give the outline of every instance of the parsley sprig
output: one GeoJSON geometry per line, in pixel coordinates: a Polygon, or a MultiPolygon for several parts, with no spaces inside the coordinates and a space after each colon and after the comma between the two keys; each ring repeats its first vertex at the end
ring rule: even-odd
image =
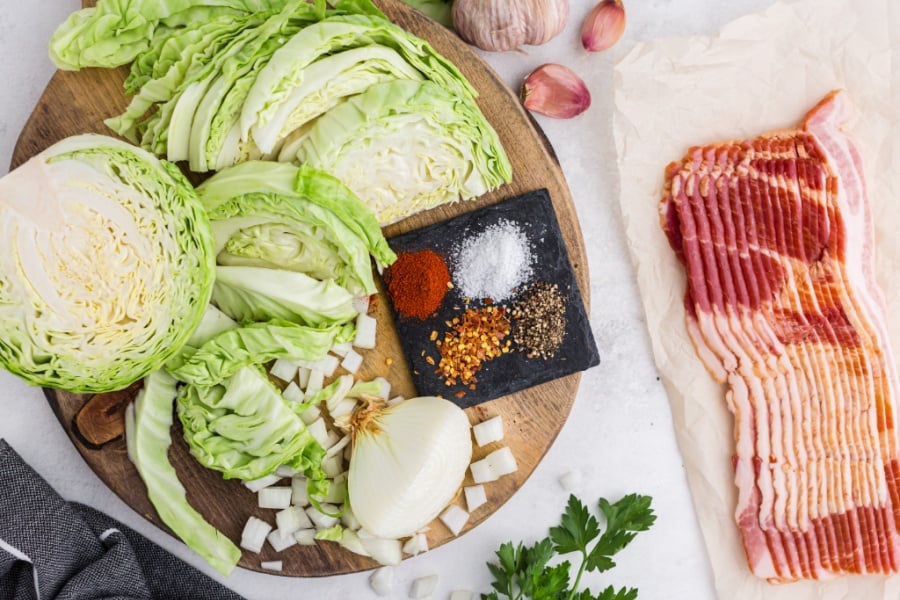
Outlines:
{"type": "Polygon", "coordinates": [[[494,578],[492,585],[495,591],[481,596],[481,600],[499,600],[503,597],[513,600],[636,600],[638,593],[637,589],[624,587],[618,590],[610,585],[596,596],[589,590],[578,591],[583,574],[587,571],[605,572],[617,566],[612,557],[627,546],[639,532],[648,530],[657,518],[651,509],[651,497],[631,494],[612,504],[602,497],[598,504],[606,522],[606,530],[602,532],[598,521],[580,500],[571,494],[559,525],[550,529],[549,536],[530,546],[508,542],[502,544],[496,554],[498,561],[487,565],[494,578]],[[572,565],[568,559],[550,566],[552,558],[572,553],[580,553],[580,564],[570,589],[570,572],[572,565]]]}

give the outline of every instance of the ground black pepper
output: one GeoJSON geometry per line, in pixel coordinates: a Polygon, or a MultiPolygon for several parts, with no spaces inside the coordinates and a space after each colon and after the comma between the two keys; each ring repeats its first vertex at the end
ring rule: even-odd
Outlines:
{"type": "Polygon", "coordinates": [[[547,359],[554,356],[562,344],[564,338],[566,326],[565,308],[566,298],[559,289],[558,285],[539,281],[524,288],[521,293],[519,299],[513,306],[511,311],[512,321],[511,335],[519,350],[529,359],[536,358],[547,359]]]}

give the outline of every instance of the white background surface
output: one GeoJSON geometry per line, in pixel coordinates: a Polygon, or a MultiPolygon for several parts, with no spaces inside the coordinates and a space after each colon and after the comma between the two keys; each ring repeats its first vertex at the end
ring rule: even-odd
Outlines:
{"type": "MultiPolygon", "coordinates": [[[[766,8],[773,0],[625,0],[629,26],[619,45],[604,54],[588,54],[580,47],[580,27],[594,0],[572,0],[569,24],[562,34],[543,47],[527,48],[524,53],[484,54],[488,61],[514,90],[530,70],[545,62],[559,62],[576,70],[586,81],[594,98],[590,110],[575,119],[562,121],[537,117],[558,155],[570,186],[585,237],[591,277],[591,319],[602,363],[585,374],[570,419],[540,465],[518,493],[485,522],[458,540],[404,562],[395,572],[394,598],[406,598],[413,578],[438,573],[441,585],[433,598],[447,598],[454,588],[488,592],[490,577],[485,565],[502,541],[535,542],[557,523],[568,494],[557,481],[566,471],[577,470],[583,478],[574,492],[593,506],[600,495],[612,499],[633,492],[652,495],[658,519],[652,531],[642,534],[617,559],[618,567],[609,573],[584,578],[596,593],[607,585],[639,587],[641,600],[705,600],[715,598],[705,550],[701,540],[674,437],[667,400],[656,374],[616,202],[617,180],[611,131],[612,64],[636,43],[660,36],[712,34],[733,18],[766,8]]],[[[65,498],[90,504],[122,521],[250,599],[288,598],[351,599],[375,598],[367,584],[367,573],[325,578],[286,578],[238,569],[225,580],[179,542],[151,525],[110,492],[84,463],[64,433],[39,390],[30,388],[6,372],[0,372],[0,434],[65,498]]],[[[77,0],[3,0],[0,19],[0,173],[5,173],[19,133],[53,72],[45,47],[52,30],[80,5],[77,0]]]]}

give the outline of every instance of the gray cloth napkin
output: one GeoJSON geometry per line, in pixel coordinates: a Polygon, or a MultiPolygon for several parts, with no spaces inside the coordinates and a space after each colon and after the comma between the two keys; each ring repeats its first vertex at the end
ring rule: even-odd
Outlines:
{"type": "Polygon", "coordinates": [[[132,530],[104,514],[87,506],[63,500],[4,440],[0,439],[0,600],[93,600],[97,599],[136,600],[140,599],[241,600],[239,596],[132,530]]]}

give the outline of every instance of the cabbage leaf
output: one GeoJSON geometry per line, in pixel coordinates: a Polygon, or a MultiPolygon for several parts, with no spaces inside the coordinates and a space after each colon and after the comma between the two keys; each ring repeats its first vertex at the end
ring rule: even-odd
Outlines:
{"type": "Polygon", "coordinates": [[[148,497],[162,520],[177,536],[221,573],[228,575],[237,564],[241,556],[241,550],[223,534],[210,524],[188,503],[185,490],[168,458],[168,449],[171,444],[170,430],[173,423],[173,413],[177,396],[176,381],[162,369],[152,373],[145,378],[143,387],[138,394],[126,420],[126,436],[130,458],[147,488],[148,497]]]}
{"type": "Polygon", "coordinates": [[[286,321],[273,320],[265,322],[257,322],[221,332],[197,348],[189,351],[172,360],[167,366],[171,374],[178,380],[195,385],[207,386],[219,383],[246,366],[261,365],[275,359],[283,359],[317,361],[323,359],[333,345],[351,340],[356,331],[353,322],[322,329],[304,326],[286,321]]]}
{"type": "Polygon", "coordinates": [[[355,319],[357,312],[354,306],[352,294],[332,280],[318,280],[300,272],[249,266],[217,266],[216,271],[216,280],[212,296],[213,303],[231,318],[242,322],[281,319],[314,327],[326,327],[355,319]]]}

